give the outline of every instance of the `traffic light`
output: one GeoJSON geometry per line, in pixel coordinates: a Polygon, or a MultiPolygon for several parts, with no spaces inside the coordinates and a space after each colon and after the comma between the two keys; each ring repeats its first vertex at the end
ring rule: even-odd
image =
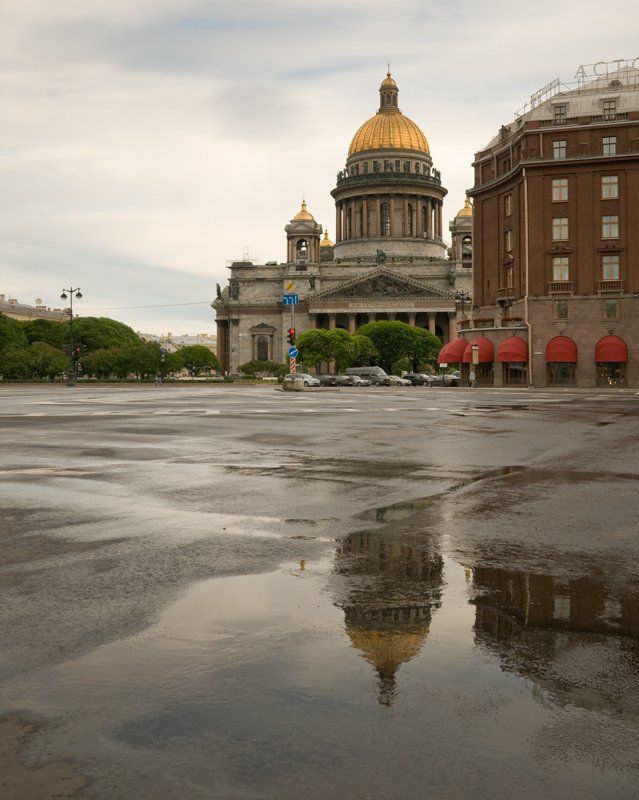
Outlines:
{"type": "Polygon", "coordinates": [[[295,343],[295,338],[296,330],[293,326],[287,330],[287,341],[290,345],[294,345],[295,343]]]}
{"type": "Polygon", "coordinates": [[[86,355],[88,352],[88,345],[87,345],[83,343],[80,346],[81,351],[81,355],[86,355]]]}

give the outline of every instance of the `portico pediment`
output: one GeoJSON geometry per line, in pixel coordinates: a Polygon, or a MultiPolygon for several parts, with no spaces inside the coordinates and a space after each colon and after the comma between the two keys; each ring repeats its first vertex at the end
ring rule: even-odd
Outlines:
{"type": "Polygon", "coordinates": [[[451,299],[453,295],[384,268],[378,268],[345,282],[340,285],[317,293],[307,298],[308,302],[314,305],[319,301],[344,300],[358,299],[365,300],[380,300],[418,298],[451,299]]]}

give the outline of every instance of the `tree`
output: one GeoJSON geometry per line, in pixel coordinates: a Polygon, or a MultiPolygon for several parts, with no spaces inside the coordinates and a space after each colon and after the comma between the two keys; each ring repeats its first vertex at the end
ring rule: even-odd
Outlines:
{"type": "Polygon", "coordinates": [[[379,359],[379,354],[372,341],[368,336],[357,333],[352,337],[354,345],[354,355],[350,365],[355,366],[367,366],[372,364],[376,364],[379,359]]]}
{"type": "Polygon", "coordinates": [[[24,330],[23,324],[16,320],[0,313],[0,352],[7,348],[19,348],[26,347],[28,343],[24,330]]]}
{"type": "Polygon", "coordinates": [[[347,331],[336,327],[335,329],[327,331],[328,355],[327,361],[334,360],[337,372],[339,372],[351,363],[355,355],[355,345],[353,341],[353,336],[347,331]]]}
{"type": "Polygon", "coordinates": [[[56,348],[45,342],[34,342],[30,347],[31,361],[33,374],[38,377],[43,378],[54,378],[60,376],[67,370],[69,362],[68,358],[62,350],[56,348]]]}
{"type": "Polygon", "coordinates": [[[161,361],[160,371],[163,376],[179,373],[183,368],[183,364],[179,355],[179,351],[172,353],[166,352],[164,357],[161,361]]]}
{"type": "Polygon", "coordinates": [[[411,327],[413,338],[412,367],[413,371],[419,371],[422,367],[435,368],[437,361],[437,356],[442,347],[442,343],[438,337],[423,328],[411,327]]]}
{"type": "Polygon", "coordinates": [[[120,350],[116,348],[101,348],[88,353],[83,359],[84,370],[86,374],[105,379],[111,378],[116,372],[120,350]]]}
{"type": "Polygon", "coordinates": [[[255,359],[240,366],[239,371],[245,374],[260,377],[264,377],[273,375],[278,377],[288,372],[288,365],[277,362],[255,359]]]}
{"type": "Polygon", "coordinates": [[[202,371],[220,370],[220,363],[215,354],[205,346],[201,345],[184,346],[178,351],[179,357],[184,367],[190,371],[192,375],[199,375],[202,371]]]}
{"type": "MultiPolygon", "coordinates": [[[[134,346],[140,343],[140,339],[133,329],[123,323],[104,317],[80,317],[73,320],[73,334],[74,342],[81,342],[87,346],[89,352],[98,349],[104,349],[134,346]]],[[[64,331],[64,341],[68,341],[68,323],[63,325],[64,331]]]]}
{"type": "Polygon", "coordinates": [[[330,352],[329,331],[322,329],[314,329],[301,333],[297,338],[296,345],[299,352],[299,358],[305,365],[311,365],[318,371],[322,362],[326,362],[330,360],[330,352]]]}
{"type": "Polygon", "coordinates": [[[34,319],[22,324],[26,338],[30,344],[38,342],[47,344],[59,350],[64,350],[65,346],[68,342],[68,325],[60,321],[45,319],[34,319]]]}
{"type": "Polygon", "coordinates": [[[392,373],[394,366],[404,359],[412,359],[415,345],[415,338],[412,332],[414,328],[405,323],[397,321],[379,321],[366,324],[358,329],[358,334],[369,338],[378,352],[380,366],[388,373],[392,373]]]}
{"type": "Polygon", "coordinates": [[[18,347],[10,345],[0,349],[0,375],[5,379],[12,379],[16,380],[25,379],[32,379],[34,372],[34,356],[28,346],[18,347]]]}

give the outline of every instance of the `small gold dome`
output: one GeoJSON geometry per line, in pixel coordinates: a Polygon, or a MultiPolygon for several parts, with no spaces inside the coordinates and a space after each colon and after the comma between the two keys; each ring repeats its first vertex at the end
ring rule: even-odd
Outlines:
{"type": "Polygon", "coordinates": [[[414,150],[429,154],[429,145],[421,129],[410,119],[401,113],[397,105],[398,87],[389,72],[380,87],[381,104],[377,114],[366,121],[359,129],[353,138],[348,152],[349,156],[371,149],[401,149],[414,150]]]}
{"type": "Polygon", "coordinates": [[[326,229],[324,233],[324,237],[320,242],[320,247],[332,247],[334,246],[334,242],[330,240],[328,234],[328,230],[326,229]]]}
{"type": "Polygon", "coordinates": [[[301,206],[301,210],[292,218],[296,221],[315,221],[313,216],[307,210],[306,200],[303,200],[301,206]]]}
{"type": "Polygon", "coordinates": [[[469,200],[468,195],[465,200],[465,204],[463,208],[458,212],[457,217],[471,217],[473,214],[473,210],[469,200]]]}

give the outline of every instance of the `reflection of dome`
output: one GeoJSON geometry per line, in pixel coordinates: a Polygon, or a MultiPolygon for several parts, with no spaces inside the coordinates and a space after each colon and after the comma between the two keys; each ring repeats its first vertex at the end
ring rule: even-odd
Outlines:
{"type": "Polygon", "coordinates": [[[348,154],[350,156],[360,152],[375,149],[400,149],[415,150],[429,154],[429,146],[425,136],[419,127],[399,110],[396,103],[398,91],[396,82],[389,74],[379,87],[382,100],[378,113],[365,122],[356,133],[351,143],[348,154]]]}
{"type": "Polygon", "coordinates": [[[457,213],[456,217],[471,217],[473,214],[473,210],[468,197],[466,197],[464,207],[457,213]]]}
{"type": "Polygon", "coordinates": [[[294,216],[293,220],[298,221],[314,221],[314,217],[307,210],[306,200],[303,200],[301,206],[301,210],[294,216]]]}
{"type": "Polygon", "coordinates": [[[334,246],[334,242],[330,240],[328,234],[328,230],[325,230],[324,234],[324,238],[322,239],[320,243],[320,247],[332,247],[334,246]]]}

